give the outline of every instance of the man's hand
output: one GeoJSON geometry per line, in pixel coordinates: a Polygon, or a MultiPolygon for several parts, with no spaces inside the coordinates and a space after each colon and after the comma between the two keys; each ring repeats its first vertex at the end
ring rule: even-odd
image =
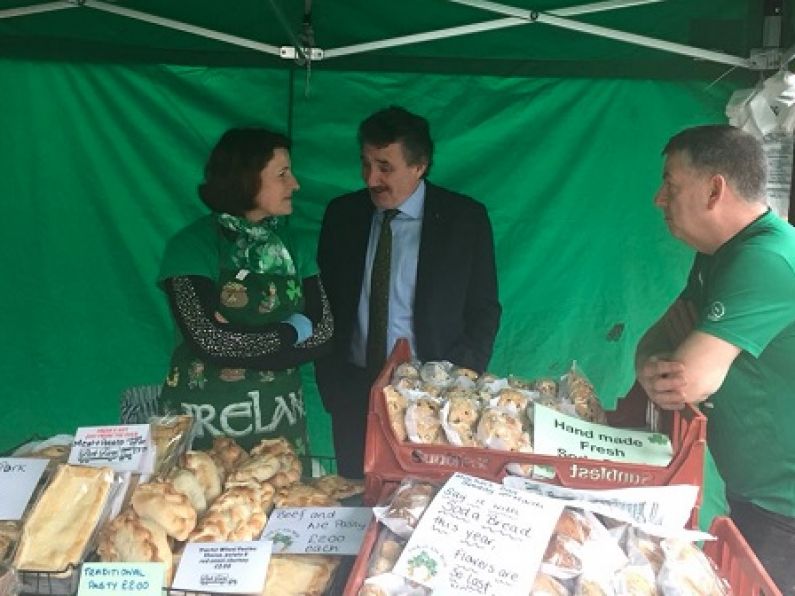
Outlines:
{"type": "Polygon", "coordinates": [[[640,383],[652,401],[660,407],[667,410],[675,410],[682,409],[687,402],[687,381],[685,377],[685,366],[680,362],[668,359],[662,356],[656,355],[647,359],[640,368],[637,376],[640,383]]]}

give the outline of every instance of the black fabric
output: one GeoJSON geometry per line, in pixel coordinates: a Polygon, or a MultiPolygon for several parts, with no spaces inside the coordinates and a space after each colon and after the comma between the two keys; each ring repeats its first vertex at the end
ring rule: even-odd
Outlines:
{"type": "Polygon", "coordinates": [[[795,518],[768,511],[749,502],[736,500],[729,496],[730,516],[775,583],[785,596],[795,596],[795,518]]]}
{"type": "Polygon", "coordinates": [[[371,271],[370,295],[368,315],[368,328],[366,350],[366,365],[372,376],[382,368],[386,359],[386,347],[389,316],[389,301],[392,243],[391,222],[400,211],[396,209],[390,209],[383,212],[379,235],[371,271]]]}
{"type": "Polygon", "coordinates": [[[180,276],[165,280],[164,286],[173,315],[185,340],[199,357],[220,366],[261,370],[281,370],[294,367],[317,358],[329,351],[332,325],[331,312],[318,276],[303,279],[303,288],[306,304],[304,313],[313,323],[313,336],[302,344],[294,346],[297,336],[295,329],[287,323],[277,323],[256,329],[217,321],[215,315],[218,307],[219,293],[214,281],[201,276],[180,276]],[[251,353],[250,345],[258,346],[256,355],[251,353]]]}
{"type": "Polygon", "coordinates": [[[344,477],[351,478],[363,478],[364,474],[363,466],[369,393],[371,381],[368,371],[349,363],[343,363],[340,369],[340,376],[345,379],[345,384],[337,386],[344,394],[344,399],[337,399],[332,402],[343,409],[331,410],[333,439],[337,464],[337,473],[344,477]]]}

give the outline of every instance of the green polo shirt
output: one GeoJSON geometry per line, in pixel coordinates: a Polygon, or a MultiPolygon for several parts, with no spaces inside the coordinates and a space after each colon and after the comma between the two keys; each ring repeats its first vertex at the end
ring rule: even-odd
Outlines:
{"type": "Polygon", "coordinates": [[[699,316],[697,329],[731,343],[742,350],[732,365],[722,386],[709,400],[707,433],[709,445],[730,496],[751,502],[768,510],[795,517],[795,229],[769,211],[726,243],[713,255],[697,254],[684,297],[695,302],[699,316]]]}

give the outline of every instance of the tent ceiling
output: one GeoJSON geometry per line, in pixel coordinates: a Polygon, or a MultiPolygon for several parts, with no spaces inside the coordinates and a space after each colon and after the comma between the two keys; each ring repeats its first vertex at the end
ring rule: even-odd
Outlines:
{"type": "MultiPolygon", "coordinates": [[[[452,28],[487,23],[505,24],[506,15],[446,0],[313,0],[311,20],[316,45],[330,54],[318,67],[339,68],[361,67],[453,71],[469,68],[528,74],[582,69],[588,75],[588,68],[615,76],[687,76],[699,70],[713,76],[728,70],[726,65],[704,63],[662,51],[569,30],[541,22],[382,49],[334,58],[335,49],[452,28]]],[[[302,27],[305,0],[235,0],[232,4],[204,1],[121,0],[114,2],[26,2],[19,0],[0,0],[0,17],[22,7],[70,7],[66,9],[0,19],[0,46],[8,51],[30,55],[101,60],[146,60],[219,64],[251,64],[284,63],[280,58],[269,55],[267,47],[292,46],[302,27]],[[103,4],[111,8],[127,9],[207,29],[266,45],[251,49],[98,10],[103,4]]],[[[577,22],[746,58],[761,42],[763,1],[752,0],[668,0],[614,10],[605,10],[567,17],[577,22]]],[[[508,0],[504,5],[548,15],[582,3],[560,0],[508,0]]],[[[783,46],[792,43],[792,15],[784,14],[783,46]]]]}

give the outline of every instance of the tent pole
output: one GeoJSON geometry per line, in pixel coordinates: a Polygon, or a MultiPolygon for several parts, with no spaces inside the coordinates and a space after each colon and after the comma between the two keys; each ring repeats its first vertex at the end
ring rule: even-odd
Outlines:
{"type": "Polygon", "coordinates": [[[472,6],[501,14],[528,19],[532,21],[624,42],[709,61],[741,67],[753,70],[754,66],[749,59],[737,57],[721,52],[712,51],[676,43],[670,42],[608,28],[580,22],[546,13],[535,12],[483,0],[449,0],[455,3],[472,6]]]}
{"type": "MultiPolygon", "coordinates": [[[[516,14],[511,15],[507,18],[488,21],[388,39],[326,50],[324,55],[325,59],[387,48],[413,44],[493,30],[520,25],[524,25],[533,23],[529,16],[530,12],[516,9],[516,14]]],[[[625,7],[659,2],[664,0],[606,0],[604,1],[553,10],[551,14],[566,16],[616,9],[625,7]]]]}
{"type": "Polygon", "coordinates": [[[57,2],[52,2],[30,6],[22,7],[0,10],[0,19],[9,18],[53,11],[71,8],[76,8],[77,4],[64,1],[57,2]]]}
{"type": "Polygon", "coordinates": [[[280,56],[280,49],[275,46],[235,36],[174,20],[165,18],[107,3],[100,0],[86,0],[84,6],[98,10],[180,31],[242,47],[277,56],[280,56]]]}
{"type": "Polygon", "coordinates": [[[325,59],[375,50],[423,42],[504,28],[514,26],[527,24],[527,20],[516,18],[505,18],[495,20],[415,34],[376,41],[329,49],[325,51],[325,59]]]}

